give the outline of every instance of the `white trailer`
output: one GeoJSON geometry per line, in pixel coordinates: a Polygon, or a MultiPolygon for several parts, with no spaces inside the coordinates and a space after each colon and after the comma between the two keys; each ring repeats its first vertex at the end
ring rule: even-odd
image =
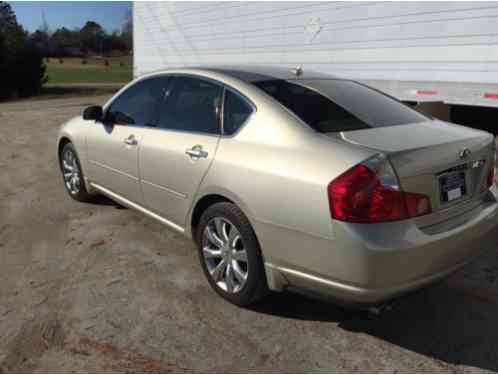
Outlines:
{"type": "Polygon", "coordinates": [[[133,11],[134,29],[134,75],[138,76],[153,71],[170,67],[219,64],[249,64],[279,65],[320,71],[365,82],[405,101],[420,102],[428,101],[470,106],[498,107],[498,2],[153,2],[135,2],[133,11]]]}

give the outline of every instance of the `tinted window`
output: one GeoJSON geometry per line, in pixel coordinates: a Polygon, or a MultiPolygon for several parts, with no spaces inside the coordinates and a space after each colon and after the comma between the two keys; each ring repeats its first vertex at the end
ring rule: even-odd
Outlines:
{"type": "Polygon", "coordinates": [[[156,126],[157,122],[158,106],[164,95],[164,87],[167,79],[160,77],[140,81],[130,87],[111,103],[106,115],[108,121],[119,124],[156,126]]]}
{"type": "Polygon", "coordinates": [[[159,120],[158,124],[161,128],[196,132],[211,133],[219,133],[219,118],[218,113],[220,106],[222,89],[219,85],[199,79],[187,77],[178,77],[174,79],[172,89],[165,103],[160,106],[159,120]]]}
{"type": "Polygon", "coordinates": [[[224,110],[223,129],[225,135],[231,135],[235,133],[244,123],[249,117],[253,111],[252,107],[243,99],[238,95],[228,90],[225,91],[224,110]]]}
{"type": "Polygon", "coordinates": [[[352,81],[336,80],[314,80],[304,81],[300,84],[281,80],[270,80],[253,83],[274,98],[299,117],[312,128],[321,133],[345,131],[377,127],[390,126],[427,121],[426,117],[393,99],[383,94],[352,81]]]}

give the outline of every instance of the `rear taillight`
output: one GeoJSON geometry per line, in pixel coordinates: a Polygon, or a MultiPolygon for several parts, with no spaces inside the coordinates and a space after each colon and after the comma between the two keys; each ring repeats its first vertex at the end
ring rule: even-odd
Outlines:
{"type": "Polygon", "coordinates": [[[483,192],[487,190],[493,186],[495,182],[496,160],[496,156],[492,161],[488,174],[486,177],[485,181],[482,181],[481,186],[481,192],[483,192]]]}
{"type": "Polygon", "coordinates": [[[389,162],[383,155],[379,155],[361,164],[356,165],[332,181],[328,187],[329,204],[332,218],[343,221],[362,223],[369,223],[400,220],[423,215],[431,212],[430,199],[425,195],[403,192],[400,188],[395,174],[389,162]]]}
{"type": "Polygon", "coordinates": [[[489,172],[487,178],[487,188],[491,188],[495,181],[495,169],[496,168],[492,167],[489,172]]]}
{"type": "Polygon", "coordinates": [[[488,187],[492,187],[495,182],[495,169],[493,168],[490,169],[488,176],[488,187]]]}

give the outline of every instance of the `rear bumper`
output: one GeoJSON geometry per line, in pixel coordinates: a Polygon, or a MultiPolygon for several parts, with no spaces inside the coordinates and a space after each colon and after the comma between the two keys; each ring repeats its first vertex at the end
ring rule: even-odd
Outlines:
{"type": "Polygon", "coordinates": [[[267,264],[267,271],[270,287],[276,290],[291,287],[305,290],[348,302],[366,304],[374,304],[399,296],[445,277],[470,261],[481,253],[498,247],[498,205],[495,188],[481,205],[462,215],[438,226],[421,229],[412,221],[369,225],[363,224],[337,223],[335,230],[335,236],[333,240],[307,239],[306,256],[295,259],[283,258],[267,264]]]}
{"type": "Polygon", "coordinates": [[[426,277],[390,287],[375,289],[371,289],[343,283],[303,273],[295,270],[284,268],[278,268],[278,272],[284,277],[287,282],[285,288],[295,289],[309,294],[332,299],[350,304],[359,305],[376,305],[416,290],[436,282],[446,277],[465,265],[467,262],[454,265],[452,268],[426,277]]]}

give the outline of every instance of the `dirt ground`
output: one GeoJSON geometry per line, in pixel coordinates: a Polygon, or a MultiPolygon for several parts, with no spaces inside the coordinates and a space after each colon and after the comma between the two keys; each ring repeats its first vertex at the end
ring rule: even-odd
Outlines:
{"type": "Polygon", "coordinates": [[[498,372],[498,259],[496,251],[486,254],[444,282],[398,301],[391,310],[378,316],[343,310],[331,304],[288,293],[273,295],[252,309],[241,309],[224,302],[211,291],[202,274],[192,243],[150,219],[131,210],[121,208],[104,198],[93,204],[82,204],[71,200],[65,192],[56,164],[54,143],[59,124],[77,114],[88,104],[102,102],[102,97],[0,104],[0,372],[288,372],[498,372]]]}

